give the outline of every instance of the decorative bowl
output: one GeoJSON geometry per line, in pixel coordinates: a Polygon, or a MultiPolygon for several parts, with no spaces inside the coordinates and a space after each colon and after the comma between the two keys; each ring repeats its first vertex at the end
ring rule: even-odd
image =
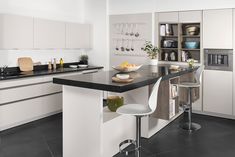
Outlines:
{"type": "Polygon", "coordinates": [[[199,42],[193,41],[189,41],[185,42],[185,48],[190,49],[195,49],[199,48],[199,42]]]}
{"type": "Polygon", "coordinates": [[[140,66],[127,67],[115,66],[117,67],[113,66],[112,67],[112,68],[118,71],[123,72],[131,72],[136,71],[141,68],[142,65],[138,65],[140,66]]]}
{"type": "Polygon", "coordinates": [[[200,28],[197,26],[190,25],[186,27],[186,34],[189,35],[198,35],[200,31],[200,28]]]}

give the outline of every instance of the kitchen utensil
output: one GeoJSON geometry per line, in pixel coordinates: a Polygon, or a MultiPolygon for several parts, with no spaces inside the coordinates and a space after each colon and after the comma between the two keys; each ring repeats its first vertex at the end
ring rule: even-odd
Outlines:
{"type": "Polygon", "coordinates": [[[186,31],[186,34],[189,35],[198,35],[200,31],[200,30],[199,26],[191,25],[189,25],[185,27],[186,31]]]}
{"type": "Polygon", "coordinates": [[[112,81],[114,82],[121,83],[129,83],[133,81],[135,79],[131,78],[123,80],[116,77],[112,77],[112,81]]]}
{"type": "Polygon", "coordinates": [[[197,49],[199,46],[199,42],[195,41],[187,41],[183,44],[185,44],[185,48],[190,49],[197,49]]]}
{"type": "Polygon", "coordinates": [[[33,62],[31,58],[29,57],[20,57],[22,58],[18,58],[18,63],[20,70],[24,72],[25,71],[33,71],[33,62]]]}
{"type": "Polygon", "coordinates": [[[122,39],[121,46],[120,50],[121,48],[121,51],[125,51],[124,44],[124,39],[122,39]]]}
{"type": "Polygon", "coordinates": [[[127,39],[126,44],[126,51],[130,51],[129,44],[129,39],[127,39]]]}
{"type": "Polygon", "coordinates": [[[115,66],[117,67],[113,66],[112,67],[112,68],[118,71],[123,72],[131,72],[136,71],[141,68],[142,65],[137,66],[125,68],[120,67],[122,66],[115,66]]]}
{"type": "Polygon", "coordinates": [[[174,40],[164,40],[163,43],[163,47],[166,48],[177,48],[178,44],[178,42],[174,40]]]}
{"type": "Polygon", "coordinates": [[[168,53],[166,51],[164,54],[164,60],[167,61],[168,61],[168,53]]]}
{"type": "Polygon", "coordinates": [[[172,61],[176,61],[177,60],[176,57],[177,55],[175,51],[172,51],[170,54],[170,60],[172,61]]]}
{"type": "Polygon", "coordinates": [[[134,40],[132,38],[131,45],[131,51],[134,51],[134,40]]]}
{"type": "Polygon", "coordinates": [[[166,35],[168,36],[173,35],[173,31],[172,26],[171,24],[167,24],[165,25],[166,29],[166,35]]]}
{"type": "Polygon", "coordinates": [[[131,26],[130,31],[131,29],[130,36],[134,36],[134,29],[133,31],[134,27],[134,24],[131,24],[130,28],[131,26]]]}
{"type": "Polygon", "coordinates": [[[124,33],[124,24],[122,24],[124,23],[120,24],[120,34],[123,35],[124,33]]]}
{"type": "Polygon", "coordinates": [[[118,51],[119,50],[118,45],[118,39],[116,39],[116,46],[115,47],[117,48],[114,48],[118,51]]]}
{"type": "Polygon", "coordinates": [[[126,24],[125,35],[127,35],[128,37],[129,33],[129,24],[128,23],[126,24]]]}
{"type": "Polygon", "coordinates": [[[136,28],[135,26],[136,30],[135,37],[139,37],[140,35],[138,31],[138,24],[135,24],[136,28]]]}

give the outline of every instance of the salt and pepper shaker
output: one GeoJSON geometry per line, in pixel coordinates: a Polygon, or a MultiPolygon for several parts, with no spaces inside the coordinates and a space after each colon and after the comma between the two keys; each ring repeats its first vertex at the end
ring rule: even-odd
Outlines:
{"type": "Polygon", "coordinates": [[[52,62],[50,60],[48,63],[48,70],[51,70],[52,68],[52,62]]]}
{"type": "Polygon", "coordinates": [[[53,66],[53,70],[56,70],[56,58],[54,58],[53,66]]]}

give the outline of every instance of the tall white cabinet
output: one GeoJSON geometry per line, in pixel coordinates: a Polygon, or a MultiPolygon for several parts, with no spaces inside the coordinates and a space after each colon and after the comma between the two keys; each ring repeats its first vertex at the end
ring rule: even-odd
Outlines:
{"type": "Polygon", "coordinates": [[[28,17],[13,15],[4,14],[0,14],[0,49],[29,49],[33,48],[33,19],[32,17],[28,17]]]}
{"type": "Polygon", "coordinates": [[[234,70],[233,75],[233,114],[235,117],[235,9],[233,9],[233,72],[234,70]]]}
{"type": "Polygon", "coordinates": [[[203,89],[203,110],[207,112],[220,113],[218,114],[232,115],[233,108],[232,103],[233,103],[232,98],[233,92],[232,81],[232,77],[233,73],[232,72],[228,72],[211,70],[205,70],[204,74],[203,89]]]}
{"type": "Polygon", "coordinates": [[[232,29],[233,24],[232,19],[233,21],[232,9],[217,9],[215,10],[207,10],[203,11],[203,42],[204,48],[213,48],[228,49],[232,49],[233,47],[233,36],[232,38],[233,27],[232,29]]]}
{"type": "Polygon", "coordinates": [[[35,18],[34,21],[34,48],[42,49],[53,48],[65,48],[65,23],[63,22],[48,20],[35,18]]]}

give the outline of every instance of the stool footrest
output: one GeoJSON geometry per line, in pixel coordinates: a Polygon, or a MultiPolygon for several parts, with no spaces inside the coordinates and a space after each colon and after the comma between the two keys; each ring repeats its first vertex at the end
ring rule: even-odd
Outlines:
{"type": "Polygon", "coordinates": [[[139,149],[139,148],[136,147],[136,141],[131,139],[126,139],[128,140],[125,140],[119,144],[119,152],[126,155],[127,157],[128,154],[133,152],[139,149]],[[129,150],[123,150],[125,149],[121,147],[126,144],[133,144],[135,147],[133,149],[129,150]]]}

